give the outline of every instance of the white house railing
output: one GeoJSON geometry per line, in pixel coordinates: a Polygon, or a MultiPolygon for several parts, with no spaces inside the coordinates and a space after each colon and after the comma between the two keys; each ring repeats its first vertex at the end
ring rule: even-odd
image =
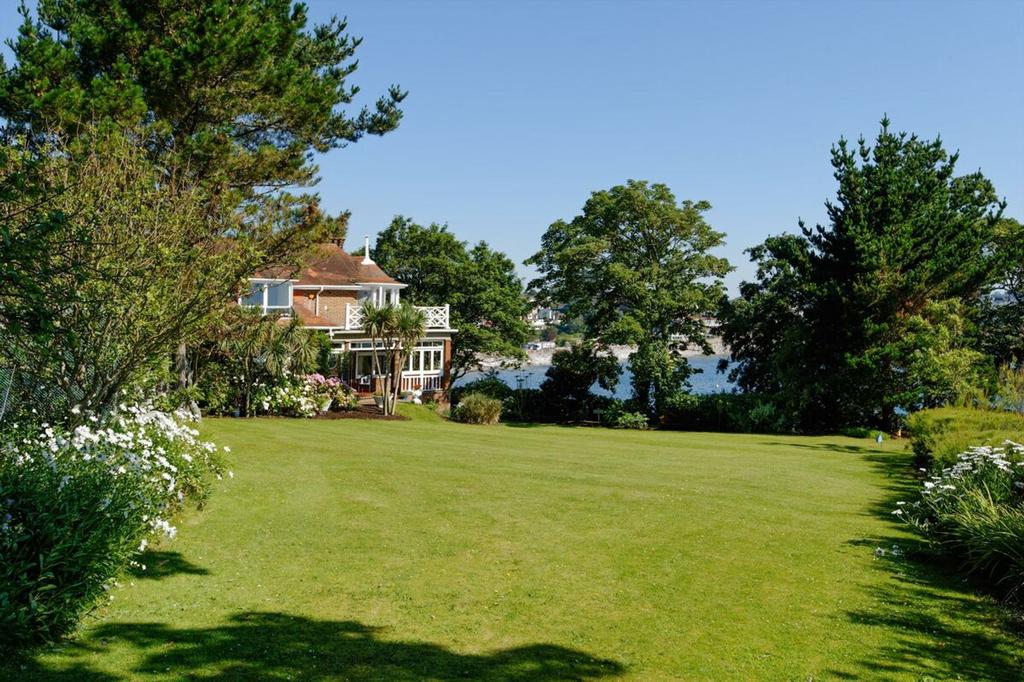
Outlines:
{"type": "MultiPolygon", "coordinates": [[[[450,309],[448,304],[443,306],[415,306],[420,310],[424,312],[427,329],[449,329],[450,317],[450,309]]],[[[361,330],[363,326],[363,310],[361,304],[346,304],[345,325],[345,330],[361,330]]]]}
{"type": "Polygon", "coordinates": [[[363,309],[361,305],[346,304],[345,327],[346,331],[351,329],[355,330],[362,329],[363,315],[363,309]]]}
{"type": "Polygon", "coordinates": [[[440,373],[428,374],[412,376],[402,376],[400,390],[403,391],[424,390],[422,391],[440,390],[442,385],[442,377],[440,373]]]}

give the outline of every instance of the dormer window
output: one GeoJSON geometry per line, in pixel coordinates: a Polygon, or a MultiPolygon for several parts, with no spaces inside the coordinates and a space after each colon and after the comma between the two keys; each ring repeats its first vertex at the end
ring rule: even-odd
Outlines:
{"type": "Polygon", "coordinates": [[[282,313],[287,315],[291,313],[292,295],[292,285],[290,280],[251,279],[249,293],[241,298],[239,302],[242,306],[260,308],[264,315],[272,312],[282,313]]]}

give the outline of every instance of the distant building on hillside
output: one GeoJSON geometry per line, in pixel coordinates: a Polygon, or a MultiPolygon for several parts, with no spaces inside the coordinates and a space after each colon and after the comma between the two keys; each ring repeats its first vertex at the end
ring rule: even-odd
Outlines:
{"type": "Polygon", "coordinates": [[[561,312],[554,308],[535,306],[531,310],[527,315],[526,319],[529,325],[535,329],[542,329],[548,326],[556,325],[560,322],[562,317],[561,312]]]}

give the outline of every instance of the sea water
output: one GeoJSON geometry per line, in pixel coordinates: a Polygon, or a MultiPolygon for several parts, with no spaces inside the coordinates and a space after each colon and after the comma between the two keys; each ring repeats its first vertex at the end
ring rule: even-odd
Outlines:
{"type": "MultiPolygon", "coordinates": [[[[696,356],[687,359],[691,367],[700,371],[689,378],[694,394],[705,394],[730,391],[735,387],[728,379],[728,370],[724,373],[718,373],[718,363],[723,358],[716,356],[696,356]]],[[[497,376],[511,387],[538,388],[544,380],[548,365],[532,365],[517,369],[501,369],[497,371],[497,376]]],[[[621,362],[623,370],[614,392],[610,393],[595,384],[593,390],[596,394],[609,395],[622,399],[629,399],[631,390],[631,375],[627,362],[621,362]]],[[[482,376],[483,372],[471,372],[461,379],[456,385],[467,383],[482,376]]]]}

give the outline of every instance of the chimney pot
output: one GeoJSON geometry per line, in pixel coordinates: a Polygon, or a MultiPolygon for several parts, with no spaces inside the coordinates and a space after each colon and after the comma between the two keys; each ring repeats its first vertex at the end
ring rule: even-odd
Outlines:
{"type": "Polygon", "coordinates": [[[364,239],[364,255],[362,261],[362,265],[373,265],[374,263],[370,256],[370,238],[367,234],[364,239]]]}

